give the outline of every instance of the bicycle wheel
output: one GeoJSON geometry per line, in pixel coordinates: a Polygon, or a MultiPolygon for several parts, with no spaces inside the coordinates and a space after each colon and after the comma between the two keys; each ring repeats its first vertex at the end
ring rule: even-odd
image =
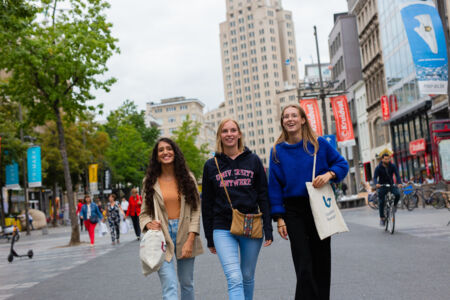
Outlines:
{"type": "Polygon", "coordinates": [[[387,231],[393,234],[395,229],[395,208],[393,207],[391,207],[389,211],[389,217],[387,217],[387,224],[386,222],[387,231]]]}
{"type": "Polygon", "coordinates": [[[407,209],[410,211],[414,210],[415,207],[417,207],[418,200],[418,196],[416,195],[408,195],[408,200],[407,209]]]}
{"type": "Polygon", "coordinates": [[[430,199],[431,204],[434,208],[439,209],[443,208],[446,204],[445,197],[443,193],[439,191],[438,191],[431,193],[430,199]]]}
{"type": "Polygon", "coordinates": [[[390,218],[389,219],[390,213],[390,208],[389,210],[388,205],[386,202],[384,210],[385,212],[385,231],[388,231],[389,224],[390,218]]]}

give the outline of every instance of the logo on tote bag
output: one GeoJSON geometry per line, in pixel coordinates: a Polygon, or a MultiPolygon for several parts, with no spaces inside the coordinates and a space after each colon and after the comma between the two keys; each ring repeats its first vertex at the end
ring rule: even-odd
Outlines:
{"type": "Polygon", "coordinates": [[[327,198],[324,196],[323,195],[323,200],[325,204],[325,206],[329,208],[331,205],[331,198],[327,198]]]}

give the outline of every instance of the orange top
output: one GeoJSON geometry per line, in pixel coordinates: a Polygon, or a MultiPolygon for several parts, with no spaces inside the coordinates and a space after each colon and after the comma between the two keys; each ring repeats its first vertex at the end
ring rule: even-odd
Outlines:
{"type": "Polygon", "coordinates": [[[159,182],[165,207],[167,211],[169,219],[178,219],[180,214],[180,209],[181,203],[178,194],[178,188],[176,180],[163,180],[159,179],[159,182]]]}

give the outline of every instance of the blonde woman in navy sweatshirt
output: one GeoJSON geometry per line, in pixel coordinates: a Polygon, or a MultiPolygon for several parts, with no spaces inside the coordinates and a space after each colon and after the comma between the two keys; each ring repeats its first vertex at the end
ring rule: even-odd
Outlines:
{"type": "Polygon", "coordinates": [[[270,160],[269,175],[269,195],[272,216],[277,222],[278,231],[281,237],[287,240],[289,235],[292,256],[297,277],[296,294],[294,299],[330,299],[331,265],[330,238],[320,240],[314,223],[305,182],[311,182],[314,154],[317,154],[316,171],[316,177],[312,185],[317,188],[322,186],[331,180],[338,183],[346,176],[349,167],[347,162],[325,139],[316,136],[311,127],[304,110],[297,105],[289,105],[282,110],[281,121],[282,132],[272,149],[270,160]]]}
{"type": "MultiPolygon", "coordinates": [[[[258,256],[264,239],[255,239],[231,234],[230,230],[232,218],[232,211],[221,181],[214,159],[207,160],[204,166],[202,186],[202,208],[203,224],[208,247],[211,253],[217,254],[227,279],[229,300],[253,300],[254,282],[254,275],[258,256]]],[[[263,215],[263,228],[265,239],[264,246],[269,246],[273,239],[269,205],[268,200],[266,175],[259,157],[244,146],[243,137],[237,122],[231,119],[225,119],[220,123],[216,137],[216,158],[231,200],[233,207],[246,214],[253,214],[258,213],[258,206],[263,215]]]]}

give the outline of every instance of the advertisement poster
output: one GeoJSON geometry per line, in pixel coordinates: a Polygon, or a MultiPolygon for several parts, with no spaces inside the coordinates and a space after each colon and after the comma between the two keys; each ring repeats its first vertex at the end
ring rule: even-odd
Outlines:
{"type": "Polygon", "coordinates": [[[338,144],[340,148],[344,147],[353,146],[355,145],[355,141],[352,122],[351,119],[346,95],[341,95],[343,96],[332,97],[331,102],[336,125],[336,132],[338,144]]]}
{"type": "Polygon", "coordinates": [[[19,167],[17,163],[13,161],[13,163],[5,166],[6,180],[6,188],[9,189],[20,189],[19,180],[19,167]]]}
{"type": "Polygon", "coordinates": [[[90,164],[89,167],[89,177],[90,189],[91,193],[94,192],[98,191],[98,178],[97,174],[98,170],[98,164],[90,164]]]}
{"type": "Polygon", "coordinates": [[[34,147],[32,147],[27,150],[27,159],[28,181],[28,185],[30,188],[33,187],[41,187],[42,185],[41,159],[41,148],[38,146],[34,147]]]}
{"type": "Polygon", "coordinates": [[[403,4],[400,7],[404,26],[407,35],[413,60],[414,61],[420,94],[446,94],[448,81],[448,60],[444,32],[441,20],[433,1],[416,1],[403,4]]]}
{"type": "Polygon", "coordinates": [[[450,181],[450,139],[448,139],[440,142],[438,146],[439,155],[441,167],[442,178],[446,181],[450,181]]]}
{"type": "Polygon", "coordinates": [[[318,106],[317,99],[304,99],[300,100],[300,106],[304,109],[312,128],[316,133],[319,137],[323,135],[322,129],[322,125],[320,113],[318,106]]]}
{"type": "Polygon", "coordinates": [[[388,98],[387,96],[383,95],[380,100],[381,100],[382,116],[384,121],[385,121],[389,120],[390,116],[390,109],[389,105],[388,98]]]}

